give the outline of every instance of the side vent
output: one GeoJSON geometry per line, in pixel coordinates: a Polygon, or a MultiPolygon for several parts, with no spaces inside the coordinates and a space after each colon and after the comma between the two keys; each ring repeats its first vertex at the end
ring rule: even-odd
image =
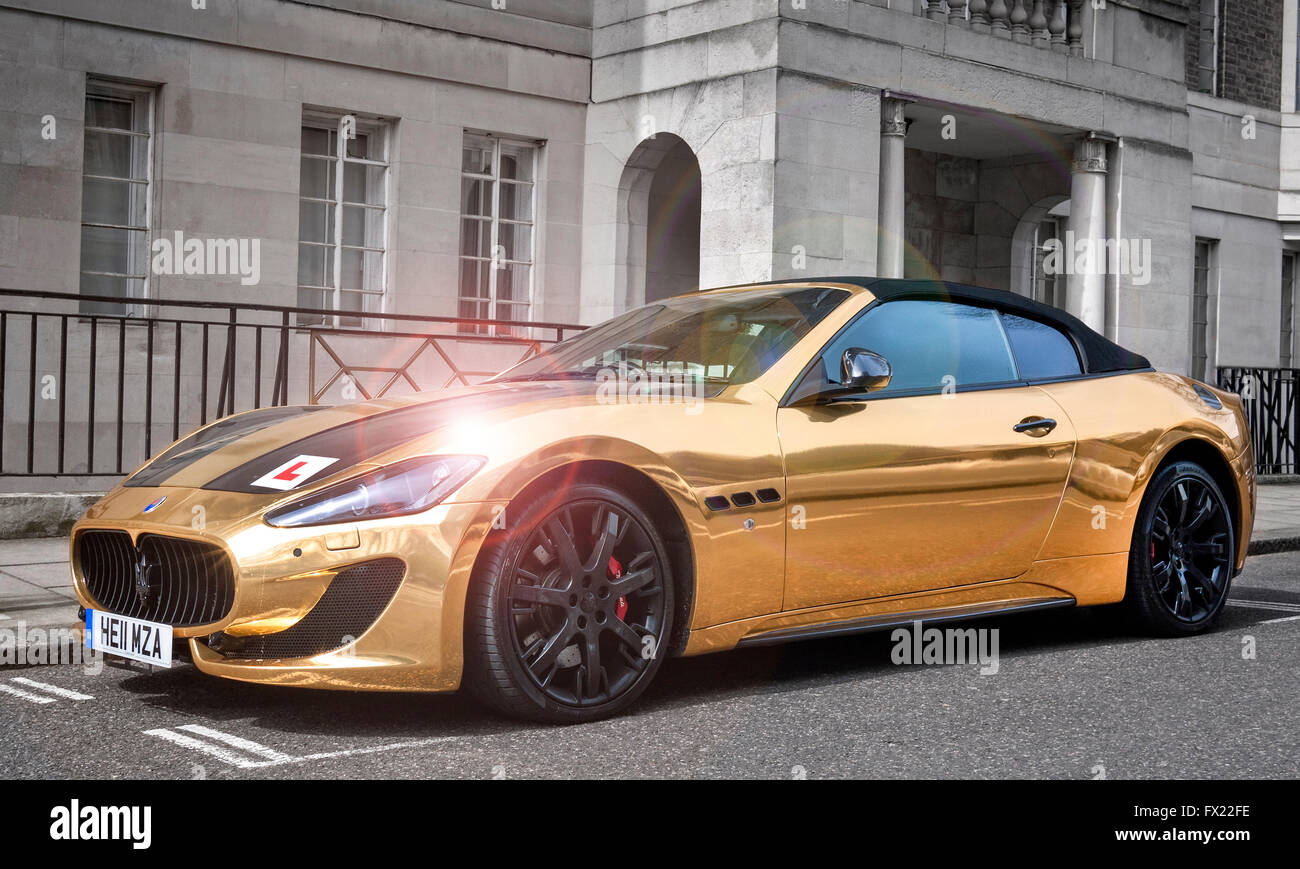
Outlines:
{"type": "Polygon", "coordinates": [[[762,488],[757,491],[758,500],[763,503],[773,503],[779,501],[781,497],[780,492],[773,488],[762,488]]]}

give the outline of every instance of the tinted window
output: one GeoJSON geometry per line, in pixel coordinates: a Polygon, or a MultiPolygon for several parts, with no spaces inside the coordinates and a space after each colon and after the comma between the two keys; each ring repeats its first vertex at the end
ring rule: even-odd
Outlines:
{"type": "Polygon", "coordinates": [[[939,390],[949,381],[958,388],[1017,380],[1014,363],[995,311],[948,302],[913,300],[901,300],[881,304],[870,310],[835,340],[823,355],[826,376],[832,382],[840,382],[840,357],[848,347],[860,347],[883,355],[892,365],[891,385],[876,394],[918,390],[939,390]]]}
{"type": "Polygon", "coordinates": [[[1078,375],[1082,372],[1078,357],[1072,342],[1059,330],[1044,323],[1003,312],[1002,321],[1018,364],[1021,378],[1029,380],[1056,378],[1078,375]]]}

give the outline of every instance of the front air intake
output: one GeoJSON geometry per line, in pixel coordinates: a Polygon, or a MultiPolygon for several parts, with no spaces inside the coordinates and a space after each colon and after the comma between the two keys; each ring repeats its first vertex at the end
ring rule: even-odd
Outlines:
{"type": "Polygon", "coordinates": [[[270,634],[242,637],[219,633],[209,638],[209,646],[227,658],[243,660],[269,660],[311,657],[347,646],[357,639],[374,624],[397,592],[405,573],[405,564],[398,558],[384,558],[354,565],[339,572],[314,607],[299,621],[285,630],[270,634]]]}

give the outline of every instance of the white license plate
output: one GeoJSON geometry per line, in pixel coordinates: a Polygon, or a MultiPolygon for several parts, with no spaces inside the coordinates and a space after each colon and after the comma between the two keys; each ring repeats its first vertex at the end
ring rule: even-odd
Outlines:
{"type": "Polygon", "coordinates": [[[170,667],[172,659],[173,631],[171,626],[89,609],[86,612],[86,647],[102,652],[163,667],[170,667]]]}

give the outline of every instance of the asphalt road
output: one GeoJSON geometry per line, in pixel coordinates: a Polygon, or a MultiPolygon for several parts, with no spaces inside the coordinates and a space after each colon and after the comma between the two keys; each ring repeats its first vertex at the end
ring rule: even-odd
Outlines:
{"type": "Polygon", "coordinates": [[[1300,777],[1300,552],[1251,558],[1216,631],[1193,639],[1146,639],[1129,634],[1102,610],[1058,610],[969,624],[999,630],[999,668],[994,675],[981,675],[979,665],[903,666],[893,664],[888,633],[827,640],[669,661],[639,706],[617,720],[560,728],[503,721],[460,696],[347,694],[251,686],[207,677],[185,664],[169,671],[107,667],[93,677],[72,665],[0,671],[0,729],[0,778],[333,778],[718,777],[808,778],[847,777],[1241,778],[1300,777]]]}

